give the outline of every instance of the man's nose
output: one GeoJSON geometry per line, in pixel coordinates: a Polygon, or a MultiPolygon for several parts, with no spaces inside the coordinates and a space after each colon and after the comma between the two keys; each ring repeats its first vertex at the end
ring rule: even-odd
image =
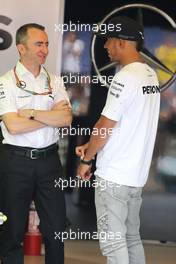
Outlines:
{"type": "Polygon", "coordinates": [[[48,54],[48,46],[44,45],[42,47],[42,51],[44,54],[48,54]]]}

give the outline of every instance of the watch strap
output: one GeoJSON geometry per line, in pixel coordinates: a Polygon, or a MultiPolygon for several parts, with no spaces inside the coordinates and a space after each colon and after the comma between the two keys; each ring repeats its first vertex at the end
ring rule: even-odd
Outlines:
{"type": "Polygon", "coordinates": [[[34,120],[34,109],[32,109],[30,114],[30,118],[28,119],[33,120],[34,120]]]}
{"type": "Polygon", "coordinates": [[[90,159],[92,160],[84,160],[82,157],[80,160],[81,163],[91,166],[89,165],[92,165],[92,161],[94,160],[90,159]]]}

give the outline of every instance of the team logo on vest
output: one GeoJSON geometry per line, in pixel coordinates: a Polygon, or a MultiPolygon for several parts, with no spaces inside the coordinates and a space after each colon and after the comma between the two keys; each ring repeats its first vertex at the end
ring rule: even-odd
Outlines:
{"type": "MultiPolygon", "coordinates": [[[[0,91],[0,99],[4,99],[5,97],[5,92],[4,91],[0,91]]],[[[2,89],[4,87],[1,86],[0,88],[2,89]]]]}
{"type": "Polygon", "coordinates": [[[117,94],[116,94],[111,91],[110,90],[110,94],[115,97],[117,98],[121,95],[117,94]]]}
{"type": "Polygon", "coordinates": [[[143,93],[144,94],[151,94],[160,93],[160,89],[159,86],[155,85],[153,86],[144,86],[142,87],[143,93]]]}

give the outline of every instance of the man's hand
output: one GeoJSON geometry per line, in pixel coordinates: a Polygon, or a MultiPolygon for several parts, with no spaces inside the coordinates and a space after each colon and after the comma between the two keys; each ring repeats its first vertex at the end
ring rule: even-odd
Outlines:
{"type": "MultiPolygon", "coordinates": [[[[92,176],[91,171],[91,165],[81,164],[80,164],[77,170],[77,175],[83,180],[89,180],[91,177],[92,176]]],[[[88,149],[89,142],[86,143],[86,144],[76,147],[75,151],[77,156],[81,158],[85,158],[84,157],[86,153],[87,148],[88,149]]]]}
{"type": "Polygon", "coordinates": [[[85,154],[86,154],[86,150],[88,149],[89,142],[86,143],[86,144],[79,146],[76,147],[75,151],[77,156],[83,158],[84,158],[85,154]]]}
{"type": "Polygon", "coordinates": [[[71,107],[68,101],[67,100],[63,100],[53,106],[51,110],[58,110],[65,111],[63,110],[67,111],[71,111],[71,107]]]}
{"type": "Polygon", "coordinates": [[[92,175],[91,170],[91,165],[81,164],[80,164],[77,171],[77,176],[81,177],[82,180],[88,180],[90,179],[92,175]]]}
{"type": "MultiPolygon", "coordinates": [[[[113,129],[117,122],[113,120],[111,120],[104,116],[101,116],[94,127],[95,128],[100,132],[97,135],[93,134],[92,134],[90,139],[89,142],[84,145],[77,147],[76,148],[76,152],[77,156],[78,156],[85,160],[83,161],[88,161],[92,160],[99,151],[103,148],[107,141],[110,135],[110,131],[112,134],[112,129],[113,129]],[[101,128],[106,129],[106,135],[102,137],[101,134],[101,128]]],[[[83,180],[87,180],[90,179],[91,175],[91,164],[90,166],[86,164],[81,163],[79,167],[78,168],[77,175],[81,177],[83,180]]]]}

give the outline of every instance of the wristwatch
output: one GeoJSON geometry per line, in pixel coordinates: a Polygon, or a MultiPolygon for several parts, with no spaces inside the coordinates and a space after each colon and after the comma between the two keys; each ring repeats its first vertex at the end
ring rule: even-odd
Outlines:
{"type": "Polygon", "coordinates": [[[80,164],[81,163],[91,166],[89,165],[92,165],[92,161],[94,160],[90,159],[92,160],[84,160],[82,157],[80,160],[80,164]]]}
{"type": "Polygon", "coordinates": [[[28,119],[33,120],[34,120],[34,111],[36,110],[32,109],[30,113],[30,118],[28,119]]]}

